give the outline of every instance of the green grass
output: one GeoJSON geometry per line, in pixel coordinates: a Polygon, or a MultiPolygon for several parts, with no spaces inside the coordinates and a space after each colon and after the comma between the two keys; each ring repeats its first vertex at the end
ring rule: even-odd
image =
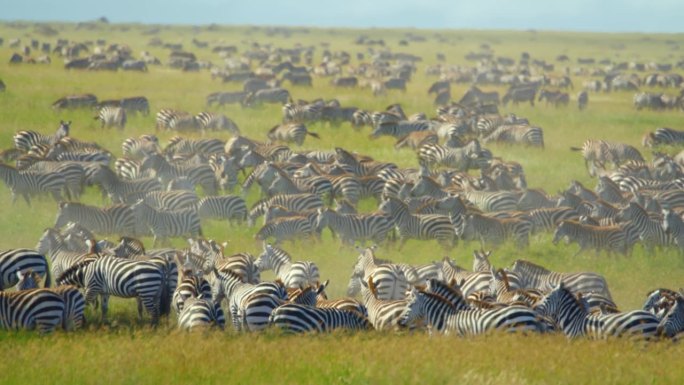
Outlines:
{"type": "MultiPolygon", "coordinates": [[[[659,344],[645,346],[627,341],[567,341],[561,336],[492,336],[470,339],[367,333],[294,338],[274,335],[237,335],[233,333],[175,333],[173,322],[154,331],[136,321],[133,301],[113,300],[109,326],[98,325],[96,313],[88,310],[89,328],[74,334],[40,337],[32,333],[0,333],[0,383],[40,382],[49,383],[219,383],[494,383],[682,383],[681,345],[659,344]]],[[[73,137],[98,142],[120,157],[122,139],[154,131],[154,112],[166,106],[196,112],[205,110],[205,96],[211,92],[237,90],[242,86],[212,81],[207,72],[185,73],[164,67],[151,67],[148,73],[65,71],[56,54],[51,65],[7,65],[12,50],[6,44],[13,37],[55,42],[36,35],[32,26],[18,29],[0,23],[0,36],[6,39],[0,50],[0,77],[7,85],[7,91],[0,94],[0,149],[12,146],[12,133],[26,128],[52,134],[60,119],[72,120],[73,137]],[[124,132],[100,129],[91,111],[54,112],[49,105],[61,96],[84,92],[95,93],[100,100],[145,94],[151,102],[151,116],[131,118],[124,132]]],[[[432,99],[425,92],[435,78],[425,76],[426,65],[436,64],[435,52],[444,52],[449,63],[473,66],[462,57],[487,42],[498,55],[516,58],[524,51],[552,63],[557,55],[606,58],[616,61],[679,61],[683,56],[665,41],[684,43],[684,35],[600,34],[583,33],[484,31],[412,31],[427,36],[429,41],[404,47],[397,44],[406,31],[384,30],[311,29],[308,34],[296,33],[289,38],[267,36],[262,29],[247,27],[220,27],[214,31],[186,26],[162,26],[158,36],[165,42],[181,43],[200,58],[220,65],[222,60],[208,49],[195,49],[191,39],[236,45],[242,53],[253,40],[284,48],[299,44],[316,46],[315,62],[321,61],[321,41],[330,42],[332,50],[346,50],[354,55],[368,50],[352,43],[361,34],[384,39],[393,51],[410,52],[424,57],[406,92],[393,92],[375,99],[369,90],[340,90],[330,87],[328,78],[315,78],[313,88],[287,86],[296,99],[337,98],[343,104],[377,111],[392,103],[400,102],[407,113],[422,112],[434,114],[432,99]],[[446,38],[444,45],[434,40],[437,33],[446,38]]],[[[554,193],[577,180],[592,188],[596,183],[587,175],[579,154],[567,150],[589,138],[619,140],[640,147],[642,133],[663,126],[681,128],[682,112],[634,111],[631,93],[590,94],[589,108],[581,113],[573,106],[556,109],[542,105],[501,108],[502,113],[513,112],[545,130],[545,150],[489,145],[495,155],[522,163],[529,185],[554,193]]],[[[493,252],[493,264],[503,267],[521,257],[559,271],[595,271],[605,276],[620,308],[640,308],[648,289],[683,286],[684,260],[670,249],[648,257],[639,246],[630,258],[588,254],[572,257],[578,246],[552,245],[548,234],[533,237],[530,249],[520,250],[509,244],[493,252]]],[[[34,247],[43,229],[54,224],[56,204],[48,198],[35,200],[30,211],[23,201],[11,206],[9,189],[0,186],[0,248],[34,247]]],[[[392,138],[368,140],[369,129],[355,133],[347,123],[337,128],[315,123],[308,128],[322,136],[320,142],[309,138],[302,149],[330,149],[340,146],[406,167],[416,167],[416,156],[409,150],[394,151],[392,138]]],[[[317,261],[324,279],[331,279],[330,295],[343,296],[357,252],[342,248],[325,233],[321,243],[284,245],[295,258],[317,261]]],[[[168,51],[146,45],[151,36],[141,34],[151,26],[135,25],[110,25],[92,31],[75,29],[73,24],[54,24],[61,38],[80,40],[106,39],[110,43],[128,43],[136,56],[145,49],[166,62],[168,51]]],[[[269,105],[250,110],[235,106],[216,109],[236,121],[245,135],[260,140],[281,117],[280,107],[269,105]]],[[[230,242],[226,253],[242,251],[258,254],[262,246],[252,240],[257,228],[232,227],[222,222],[204,223],[205,236],[230,242]]],[[[443,258],[445,252],[433,243],[410,241],[401,252],[392,247],[378,250],[379,257],[410,263],[422,263],[443,258]]],[[[448,255],[469,268],[476,243],[461,244],[448,255]]],[[[82,201],[102,205],[98,191],[87,191],[82,201]]],[[[468,85],[458,84],[451,91],[455,99],[462,95],[468,85]]],[[[374,208],[374,201],[360,202],[364,211],[374,208]]],[[[258,197],[254,191],[246,198],[251,205],[258,197]]],[[[173,133],[159,133],[163,144],[173,133]]],[[[580,88],[583,78],[573,77],[575,87],[580,88]]],[[[554,73],[561,74],[564,66],[557,63],[554,73]]],[[[484,87],[502,92],[504,87],[484,87]]],[[[179,239],[173,245],[184,247],[179,239]]]]}

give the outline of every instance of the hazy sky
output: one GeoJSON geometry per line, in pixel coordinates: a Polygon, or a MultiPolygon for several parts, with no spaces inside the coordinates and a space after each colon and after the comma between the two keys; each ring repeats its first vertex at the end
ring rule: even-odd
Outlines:
{"type": "Polygon", "coordinates": [[[334,26],[363,27],[411,27],[426,28],[525,29],[656,32],[683,32],[684,3],[680,0],[431,0],[406,0],[289,0],[285,1],[263,0],[78,0],[5,0],[1,7],[0,20],[47,20],[84,21],[106,16],[112,22],[208,24],[334,26]]]}

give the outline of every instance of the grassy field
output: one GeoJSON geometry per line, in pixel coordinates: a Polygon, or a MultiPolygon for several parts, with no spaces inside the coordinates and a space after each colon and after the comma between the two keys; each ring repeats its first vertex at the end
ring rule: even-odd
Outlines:
{"type": "MultiPolygon", "coordinates": [[[[231,332],[199,334],[177,333],[173,321],[153,331],[135,321],[134,302],[113,300],[110,325],[102,326],[89,311],[90,326],[82,332],[41,337],[31,333],[0,333],[0,383],[218,383],[471,383],[475,384],[580,383],[682,383],[682,347],[665,343],[648,346],[623,341],[567,341],[561,336],[489,336],[475,339],[431,338],[426,335],[336,334],[328,336],[282,337],[273,334],[240,336],[231,332]]],[[[321,61],[321,42],[329,42],[332,51],[366,52],[366,47],[352,44],[359,34],[384,39],[392,51],[411,52],[424,58],[405,93],[393,92],[374,99],[369,89],[341,90],[330,87],[328,78],[315,78],[313,88],[287,86],[296,99],[337,98],[343,104],[379,111],[392,103],[401,103],[407,113],[423,112],[434,116],[434,106],[425,91],[436,78],[425,76],[425,67],[436,63],[435,52],[443,52],[450,64],[474,65],[463,58],[466,53],[479,50],[480,44],[489,44],[497,55],[518,58],[522,51],[551,63],[559,53],[575,57],[607,58],[614,61],[677,62],[684,57],[674,46],[684,44],[684,35],[601,34],[546,32],[476,31],[409,31],[427,37],[427,42],[398,46],[407,31],[379,30],[314,29],[288,37],[266,35],[264,28],[161,26],[158,35],[142,34],[152,26],[134,25],[103,25],[94,30],[76,29],[74,24],[54,25],[61,38],[80,40],[106,39],[108,43],[128,43],[136,56],[145,49],[166,62],[168,51],[146,44],[155,35],[165,42],[181,43],[200,58],[221,65],[221,59],[209,49],[192,48],[191,39],[236,45],[242,53],[255,41],[286,48],[299,44],[316,46],[315,62],[321,61]],[[437,43],[438,33],[447,43],[437,43]]],[[[60,119],[72,120],[72,136],[98,142],[120,157],[122,139],[154,131],[154,112],[168,106],[196,113],[205,109],[205,96],[211,92],[237,90],[242,86],[212,80],[207,72],[185,73],[166,67],[151,67],[148,73],[64,71],[60,58],[52,54],[52,65],[7,64],[12,52],[6,41],[16,37],[27,43],[31,37],[54,43],[55,37],[42,37],[30,23],[23,28],[0,22],[0,35],[6,42],[0,49],[0,77],[8,87],[0,96],[0,148],[11,148],[13,132],[24,128],[52,134],[60,119]],[[151,102],[151,116],[131,118],[125,131],[101,130],[91,111],[54,112],[49,105],[63,95],[93,92],[100,100],[145,94],[151,102]]],[[[567,150],[589,138],[619,140],[640,147],[642,133],[664,126],[681,129],[682,112],[636,112],[632,106],[632,92],[590,94],[589,108],[580,113],[575,106],[556,109],[542,105],[501,108],[501,113],[514,112],[544,129],[546,148],[541,150],[489,145],[495,155],[523,164],[529,186],[555,193],[576,179],[592,189],[596,183],[587,174],[579,154],[567,150]]],[[[648,257],[639,246],[630,258],[583,255],[572,258],[577,246],[551,245],[550,235],[535,236],[529,249],[521,250],[509,245],[494,251],[492,262],[502,267],[521,257],[559,271],[595,271],[606,276],[618,305],[625,310],[640,307],[649,289],[684,286],[684,260],[671,249],[648,257]]],[[[0,248],[34,247],[43,229],[54,224],[56,204],[48,198],[36,200],[29,210],[23,200],[12,206],[8,188],[0,186],[0,248]]],[[[409,150],[394,151],[392,138],[367,141],[368,129],[356,133],[347,123],[337,128],[315,123],[308,128],[321,136],[320,142],[309,138],[303,149],[330,149],[339,146],[404,166],[417,166],[415,154],[409,150]]],[[[296,259],[311,259],[320,266],[323,277],[331,279],[331,296],[343,295],[357,253],[352,249],[341,249],[326,231],[321,243],[284,246],[296,259]]],[[[233,105],[218,110],[236,121],[245,136],[264,140],[266,131],[281,120],[280,106],[268,105],[250,110],[233,105]]],[[[257,254],[262,246],[252,241],[256,229],[215,222],[204,224],[205,236],[230,243],[225,253],[245,251],[257,254]]],[[[392,247],[378,250],[378,257],[418,264],[441,259],[445,254],[436,244],[410,241],[401,253],[392,247]]],[[[475,243],[460,245],[448,254],[461,265],[470,267],[475,243]]],[[[84,195],[83,202],[102,205],[99,193],[93,190],[84,195]]],[[[468,85],[452,85],[453,99],[460,98],[468,85]]],[[[360,206],[365,212],[374,209],[374,201],[363,201],[360,206]]],[[[573,78],[576,92],[584,79],[573,78]]],[[[163,143],[174,134],[159,133],[163,143]]],[[[258,198],[254,191],[247,199],[250,204],[258,198]]],[[[562,64],[556,63],[556,74],[562,73],[562,64]]],[[[660,90],[674,95],[676,90],[660,90]]],[[[227,134],[215,135],[226,140],[227,134]]]]}

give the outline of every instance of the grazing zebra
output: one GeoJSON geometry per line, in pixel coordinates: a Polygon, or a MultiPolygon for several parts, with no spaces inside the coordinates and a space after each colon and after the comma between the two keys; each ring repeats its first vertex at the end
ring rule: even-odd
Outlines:
{"type": "Polygon", "coordinates": [[[317,139],[321,139],[318,134],[308,131],[305,125],[301,123],[289,123],[281,125],[276,125],[266,134],[270,141],[279,141],[288,143],[292,142],[299,146],[302,145],[307,135],[311,136],[317,139]]]}
{"type": "Polygon", "coordinates": [[[36,246],[36,251],[50,258],[50,273],[54,278],[58,277],[67,269],[95,252],[95,244],[92,239],[87,241],[89,250],[87,252],[73,251],[68,248],[64,239],[56,229],[48,228],[43,233],[36,246]]]}
{"type": "Polygon", "coordinates": [[[554,236],[552,241],[554,245],[564,238],[566,239],[566,245],[572,242],[576,242],[580,245],[580,249],[572,256],[577,256],[583,251],[590,249],[594,249],[597,255],[601,249],[607,251],[609,255],[615,252],[625,255],[628,251],[628,246],[625,232],[620,226],[600,226],[584,225],[576,221],[566,220],[559,224],[554,233],[554,236]]]}
{"type": "Polygon", "coordinates": [[[502,125],[486,137],[483,139],[483,143],[494,142],[498,142],[514,144],[521,144],[529,146],[544,148],[543,130],[538,127],[533,127],[525,125],[502,125]]]}
{"type": "Polygon", "coordinates": [[[529,102],[531,106],[534,106],[534,102],[537,88],[533,86],[518,86],[514,87],[511,87],[502,98],[502,103],[505,107],[511,100],[515,106],[522,102],[529,102]]]}
{"type": "Polygon", "coordinates": [[[248,225],[253,226],[256,219],[265,213],[270,206],[281,206],[291,211],[300,212],[310,212],[323,207],[324,205],[321,197],[315,194],[293,194],[289,195],[283,194],[275,195],[270,198],[259,201],[253,205],[248,215],[248,225]]]}
{"type": "Polygon", "coordinates": [[[613,162],[616,167],[626,161],[632,160],[642,162],[645,160],[637,149],[630,145],[620,143],[589,139],[584,142],[581,148],[575,147],[569,147],[573,151],[581,151],[583,157],[585,161],[585,165],[589,170],[589,162],[592,162],[593,166],[603,167],[606,162],[613,162]]]}
{"type": "Polygon", "coordinates": [[[487,246],[497,246],[509,239],[515,240],[517,247],[525,247],[529,246],[529,235],[533,226],[532,222],[525,219],[511,218],[500,218],[490,217],[476,213],[472,213],[464,216],[462,221],[461,238],[465,240],[478,240],[483,248],[487,246]]]}
{"type": "Polygon", "coordinates": [[[656,331],[656,334],[660,336],[665,336],[669,338],[674,338],[679,334],[684,333],[684,298],[680,295],[674,300],[674,304],[665,315],[660,322],[656,331]]]}
{"type": "Polygon", "coordinates": [[[239,135],[240,133],[239,127],[237,125],[234,121],[222,114],[218,114],[210,112],[201,112],[195,116],[195,120],[198,122],[200,128],[204,130],[210,130],[214,131],[221,130],[225,130],[229,132],[234,135],[239,135]]]}
{"type": "Polygon", "coordinates": [[[247,219],[247,209],[245,201],[242,197],[229,195],[223,196],[211,196],[205,197],[199,200],[196,207],[198,214],[201,219],[206,219],[210,218],[215,219],[226,219],[233,222],[241,223],[247,219]]]}
{"type": "Polygon", "coordinates": [[[395,137],[397,139],[401,138],[413,132],[431,130],[431,123],[425,120],[417,121],[400,120],[395,122],[387,122],[379,124],[375,127],[371,134],[371,138],[376,138],[380,136],[386,135],[395,137]]]}
{"type": "Polygon", "coordinates": [[[285,240],[289,240],[293,242],[296,238],[308,239],[315,235],[315,227],[313,223],[316,214],[313,213],[308,216],[303,216],[279,218],[272,222],[266,224],[259,230],[255,236],[256,241],[265,241],[272,237],[275,238],[275,244],[278,245],[285,240]]]}
{"type": "Polygon", "coordinates": [[[654,132],[650,132],[644,135],[642,142],[644,147],[653,147],[663,145],[672,145],[676,146],[684,143],[684,131],[672,129],[673,128],[657,128],[654,132]]]}
{"type": "Polygon", "coordinates": [[[403,299],[408,289],[411,284],[418,284],[420,280],[415,268],[406,264],[397,264],[386,261],[378,260],[374,254],[375,247],[359,250],[359,254],[350,279],[347,290],[347,295],[352,296],[356,295],[361,288],[363,282],[369,279],[373,281],[375,297],[381,300],[386,300],[403,299]]]}
{"type": "Polygon", "coordinates": [[[57,280],[58,285],[74,285],[85,289],[85,294],[86,303],[93,303],[97,295],[102,295],[101,309],[102,313],[102,321],[106,320],[110,295],[125,298],[135,297],[139,300],[138,315],[141,320],[143,306],[151,316],[152,324],[156,325],[160,317],[170,306],[171,293],[168,293],[167,272],[161,265],[153,260],[143,261],[129,261],[121,258],[105,256],[87,258],[66,270],[57,280]]]}
{"type": "Polygon", "coordinates": [[[332,308],[320,308],[297,304],[285,304],[273,310],[269,319],[269,323],[274,326],[289,333],[326,332],[338,329],[363,330],[370,329],[372,326],[368,319],[360,313],[354,311],[332,308]]]}
{"type": "Polygon", "coordinates": [[[141,199],[150,206],[160,210],[180,210],[192,208],[196,208],[198,204],[198,197],[194,191],[174,190],[170,191],[154,191],[129,194],[126,198],[126,203],[133,204],[141,199]]]}
{"type": "Polygon", "coordinates": [[[98,115],[94,117],[95,120],[99,120],[101,123],[101,128],[108,127],[106,128],[116,127],[119,129],[124,129],[127,121],[126,111],[120,107],[104,106],[98,111],[98,115]]]}
{"type": "Polygon", "coordinates": [[[186,302],[189,298],[211,298],[211,287],[208,281],[203,278],[192,273],[192,271],[183,271],[178,284],[173,294],[172,301],[172,305],[177,314],[180,314],[184,307],[186,302]]]}
{"type": "Polygon", "coordinates": [[[220,305],[208,298],[203,298],[191,297],[186,300],[184,306],[178,315],[178,328],[185,330],[191,330],[199,328],[205,328],[215,326],[223,330],[225,326],[225,318],[224,313],[220,305]]]}
{"type": "Polygon", "coordinates": [[[207,195],[216,195],[218,188],[218,183],[215,177],[214,172],[211,167],[205,164],[190,166],[184,166],[172,164],[159,154],[153,154],[145,158],[141,166],[141,171],[154,170],[158,178],[162,184],[166,185],[173,180],[180,177],[185,177],[195,185],[200,185],[207,195]]]}
{"type": "Polygon", "coordinates": [[[563,105],[567,106],[569,104],[570,98],[568,93],[558,91],[540,90],[539,95],[538,101],[546,100],[547,106],[550,102],[554,107],[558,107],[559,105],[563,105]]]}
{"type": "Polygon", "coordinates": [[[509,211],[513,211],[517,210],[518,201],[520,197],[518,193],[507,191],[497,191],[493,192],[487,191],[478,191],[473,190],[460,193],[461,198],[473,204],[480,210],[487,212],[509,211]]]}
{"type": "Polygon", "coordinates": [[[631,202],[617,213],[616,218],[621,221],[631,221],[632,225],[639,235],[639,239],[643,242],[644,246],[652,253],[655,246],[661,247],[669,245],[672,239],[662,226],[660,221],[652,219],[647,211],[642,206],[635,202],[631,202]]]}
{"type": "Polygon", "coordinates": [[[111,200],[115,203],[124,203],[129,195],[139,193],[163,190],[160,182],[155,178],[148,178],[132,180],[122,180],[109,168],[105,166],[100,166],[97,170],[93,172],[90,178],[93,183],[100,184],[111,200]]]}
{"type": "Polygon", "coordinates": [[[17,272],[28,270],[45,277],[45,287],[50,287],[51,283],[50,274],[50,270],[48,266],[47,258],[42,254],[34,250],[26,249],[12,249],[0,251],[0,291],[13,287],[19,282],[17,272]]]}
{"type": "Polygon", "coordinates": [[[480,157],[481,149],[479,141],[475,140],[460,148],[451,148],[436,144],[426,144],[419,149],[418,156],[420,164],[430,167],[442,166],[452,168],[462,172],[466,171],[474,166],[476,162],[480,157]]]}
{"type": "Polygon", "coordinates": [[[554,208],[542,208],[529,211],[525,217],[533,223],[532,233],[536,233],[540,231],[549,231],[554,230],[563,220],[572,220],[579,221],[579,215],[576,210],[568,207],[556,207],[554,208]]]}
{"type": "Polygon", "coordinates": [[[33,289],[14,292],[0,292],[0,327],[4,329],[14,330],[21,329],[37,329],[41,333],[48,333],[53,331],[59,325],[64,324],[65,304],[63,298],[58,294],[48,289],[33,289]]]}
{"type": "MultiPolygon", "coordinates": [[[[85,299],[77,287],[69,285],[65,286],[57,286],[49,290],[59,295],[63,298],[65,308],[64,309],[63,321],[62,325],[64,330],[74,330],[82,328],[85,323],[85,318],[84,314],[85,308],[85,299]]],[[[40,279],[40,275],[30,269],[24,273],[16,272],[19,279],[17,286],[17,290],[26,290],[39,288],[40,279]]]]}
{"type": "Polygon", "coordinates": [[[5,164],[0,164],[0,177],[11,190],[12,199],[12,203],[16,204],[17,195],[21,195],[29,206],[31,205],[30,196],[41,192],[50,193],[56,202],[62,201],[62,192],[66,190],[66,181],[64,177],[61,173],[53,172],[44,173],[28,171],[20,171],[13,167],[5,164]]]}
{"type": "Polygon", "coordinates": [[[273,88],[271,89],[264,89],[253,92],[248,93],[241,102],[243,106],[250,107],[264,103],[279,103],[285,105],[290,99],[291,101],[291,96],[288,90],[281,88],[273,88]]]}
{"type": "Polygon", "coordinates": [[[19,131],[13,136],[13,140],[15,148],[24,152],[28,152],[34,145],[53,145],[69,135],[71,121],[65,122],[60,120],[60,125],[59,127],[54,135],[46,135],[33,131],[19,131]]]}
{"type": "MultiPolygon", "coordinates": [[[[487,104],[492,104],[499,105],[499,93],[495,91],[489,92],[485,92],[481,90],[475,86],[471,86],[466,92],[462,98],[460,99],[458,103],[464,105],[473,105],[478,103],[487,104]]],[[[434,89],[431,86],[430,90],[434,89]]],[[[449,89],[446,86],[445,89],[449,89]]]]}
{"type": "Polygon", "coordinates": [[[71,222],[80,224],[93,232],[102,235],[132,235],[136,234],[136,220],[134,213],[128,205],[118,205],[102,208],[87,205],[75,202],[60,202],[56,221],[54,226],[59,229],[71,222]]]}
{"type": "Polygon", "coordinates": [[[400,250],[409,238],[420,239],[435,239],[445,247],[450,248],[454,246],[456,239],[456,233],[449,217],[443,215],[433,214],[429,215],[411,214],[408,209],[408,206],[397,198],[389,197],[380,204],[378,211],[385,213],[391,217],[391,221],[397,229],[400,240],[400,244],[399,248],[400,250]]]}
{"type": "Polygon", "coordinates": [[[174,136],[169,141],[169,143],[164,150],[164,154],[168,156],[178,155],[190,157],[192,155],[200,155],[204,157],[214,154],[221,154],[224,152],[225,142],[217,139],[187,139],[180,136],[174,136]]]}
{"type": "Polygon", "coordinates": [[[636,336],[646,338],[650,338],[654,336],[658,327],[659,321],[657,317],[651,313],[641,310],[620,313],[606,314],[589,314],[587,308],[561,283],[548,294],[536,305],[535,309],[541,316],[548,317],[559,326],[567,337],[572,338],[587,336],[594,339],[625,336],[636,336]]]}
{"type": "Polygon", "coordinates": [[[176,237],[189,234],[192,237],[202,236],[202,230],[199,216],[194,208],[174,211],[160,211],[150,206],[142,200],[140,200],[130,207],[135,216],[136,220],[140,222],[152,232],[154,238],[153,247],[160,241],[162,242],[167,241],[168,237],[176,237]]]}
{"type": "Polygon", "coordinates": [[[386,239],[387,235],[392,228],[392,223],[389,217],[383,214],[347,215],[338,214],[337,212],[328,208],[323,209],[319,208],[316,222],[316,226],[320,232],[325,226],[329,227],[334,234],[339,235],[343,244],[348,245],[353,245],[357,240],[364,244],[366,240],[371,240],[375,243],[382,243],[386,239]]]}
{"type": "Polygon", "coordinates": [[[670,236],[677,245],[679,249],[680,254],[684,254],[684,221],[680,215],[676,212],[672,210],[668,209],[662,209],[662,217],[663,217],[661,225],[664,232],[670,236]]]}
{"type": "Polygon", "coordinates": [[[281,280],[286,288],[294,288],[312,286],[318,286],[320,283],[320,274],[318,266],[314,263],[309,261],[300,261],[292,262],[292,258],[287,252],[282,249],[265,244],[263,252],[254,263],[261,272],[269,270],[273,270],[277,278],[281,280]]]}
{"type": "Polygon", "coordinates": [[[299,105],[291,103],[287,103],[282,107],[283,119],[283,123],[305,123],[314,122],[320,120],[323,105],[315,103],[304,105],[299,105]]]}
{"type": "Polygon", "coordinates": [[[159,153],[161,152],[158,136],[145,134],[140,136],[137,138],[127,138],[122,143],[122,151],[124,156],[133,159],[142,159],[149,154],[159,153]]]}
{"type": "Polygon", "coordinates": [[[584,91],[579,92],[577,96],[578,106],[579,110],[581,111],[585,109],[589,101],[588,92],[583,90],[584,91]]]}
{"type": "Polygon", "coordinates": [[[143,96],[137,96],[133,97],[127,97],[120,100],[120,106],[125,110],[130,113],[140,113],[145,116],[149,115],[149,102],[147,98],[143,96]]]}

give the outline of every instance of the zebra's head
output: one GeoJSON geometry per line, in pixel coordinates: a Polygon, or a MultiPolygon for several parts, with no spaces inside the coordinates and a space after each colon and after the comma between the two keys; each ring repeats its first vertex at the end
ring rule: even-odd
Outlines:
{"type": "Polygon", "coordinates": [[[536,312],[543,317],[547,317],[557,322],[562,315],[567,313],[570,310],[586,313],[586,309],[570,291],[561,283],[548,293],[535,307],[536,312]]]}
{"type": "Polygon", "coordinates": [[[272,258],[274,254],[275,250],[274,250],[272,245],[268,243],[264,242],[263,245],[263,252],[259,256],[254,263],[258,270],[258,271],[262,271],[269,270],[273,269],[272,258]]]}
{"type": "Polygon", "coordinates": [[[44,230],[44,231],[36,246],[36,249],[40,254],[47,255],[58,248],[63,244],[63,238],[57,230],[53,228],[48,228],[44,230]]]}
{"type": "Polygon", "coordinates": [[[63,137],[69,136],[70,124],[73,122],[69,121],[65,122],[62,120],[60,120],[60,125],[56,132],[56,135],[57,139],[61,139],[63,137]]]}
{"type": "Polygon", "coordinates": [[[412,324],[425,315],[425,305],[424,307],[426,293],[418,290],[414,287],[412,287],[407,294],[406,300],[407,302],[406,306],[401,314],[399,318],[398,325],[402,327],[405,327],[412,324]]]}
{"type": "Polygon", "coordinates": [[[673,229],[677,229],[681,231],[682,223],[682,219],[673,211],[666,208],[662,210],[662,221],[661,225],[664,231],[669,234],[673,233],[673,229]]]}
{"type": "Polygon", "coordinates": [[[332,212],[329,208],[318,208],[317,210],[318,216],[317,214],[315,226],[318,231],[320,231],[327,226],[329,222],[329,218],[332,212]]]}
{"type": "Polygon", "coordinates": [[[473,265],[473,272],[484,272],[489,271],[492,267],[490,262],[488,258],[491,254],[491,251],[478,250],[474,250],[473,253],[474,260],[473,265]]]}
{"type": "Polygon", "coordinates": [[[656,335],[672,338],[679,333],[684,332],[684,297],[678,296],[675,300],[674,304],[663,318],[657,328],[656,335]]]}
{"type": "Polygon", "coordinates": [[[554,232],[554,237],[553,235],[552,244],[557,245],[560,240],[564,238],[567,245],[571,242],[569,241],[568,234],[569,222],[565,221],[564,221],[559,224],[554,232]]]}

